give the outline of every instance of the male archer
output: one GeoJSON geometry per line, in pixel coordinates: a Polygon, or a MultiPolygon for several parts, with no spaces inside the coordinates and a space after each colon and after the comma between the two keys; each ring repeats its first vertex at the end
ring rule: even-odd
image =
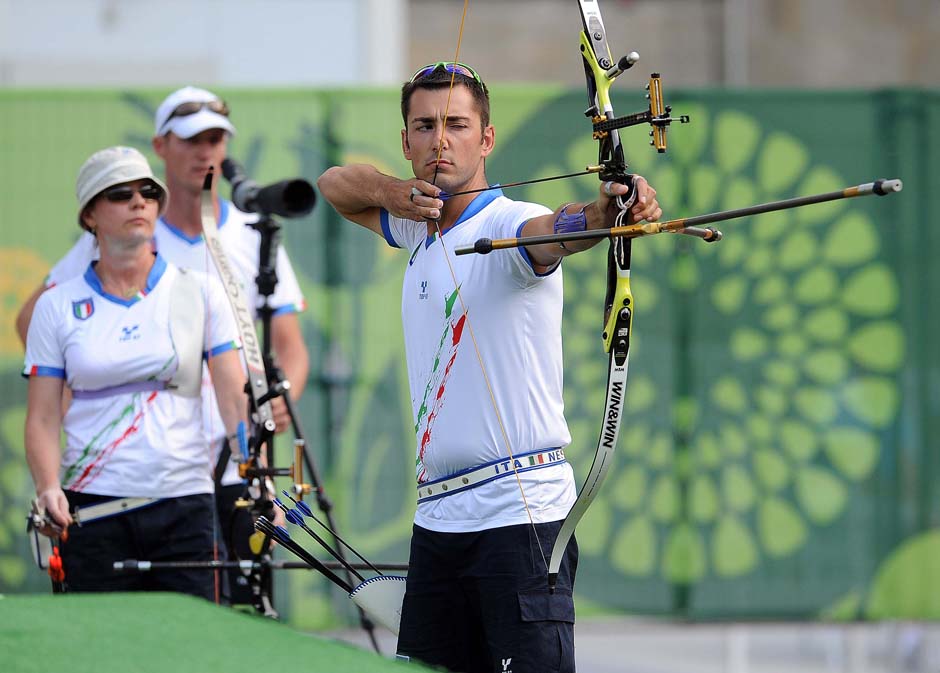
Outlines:
{"type": "Polygon", "coordinates": [[[636,175],[632,187],[607,181],[595,201],[549,208],[506,198],[499,189],[488,189],[484,162],[496,145],[487,87],[471,67],[456,63],[437,63],[422,68],[401,88],[402,148],[416,176],[405,180],[382,174],[370,165],[352,165],[328,169],[317,181],[322,194],[342,216],[383,236],[390,246],[409,252],[402,293],[404,336],[416,434],[417,505],[398,645],[398,654],[455,671],[519,673],[574,670],[572,591],[578,559],[576,540],[569,541],[554,593],[547,587],[547,556],[576,496],[575,478],[563,452],[571,437],[563,414],[561,329],[563,298],[561,259],[595,245],[588,241],[533,245],[481,255],[454,256],[454,249],[483,237],[494,239],[612,227],[618,212],[616,196],[633,198],[623,224],[658,220],[662,213],[653,188],[636,175]]]}

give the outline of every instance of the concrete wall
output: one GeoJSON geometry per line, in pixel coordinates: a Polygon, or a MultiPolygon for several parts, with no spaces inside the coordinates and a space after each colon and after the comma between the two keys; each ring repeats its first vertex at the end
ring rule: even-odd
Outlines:
{"type": "MultiPolygon", "coordinates": [[[[603,0],[601,5],[610,44],[621,55],[633,49],[641,54],[640,72],[661,71],[672,85],[705,86],[728,84],[737,86],[858,87],[913,85],[940,86],[940,3],[936,0],[634,0],[603,0]]],[[[581,25],[575,3],[570,0],[472,0],[464,32],[460,58],[480,69],[485,79],[494,81],[527,80],[580,84],[582,77],[576,33],[581,25]]],[[[410,63],[414,65],[453,57],[462,3],[457,1],[410,0],[412,39],[408,42],[410,63]]]]}
{"type": "MultiPolygon", "coordinates": [[[[453,58],[463,2],[453,0],[172,0],[150,3],[139,0],[0,0],[0,86],[174,86],[184,82],[231,86],[263,86],[396,84],[420,64],[453,58]]],[[[940,86],[940,0],[601,0],[611,46],[620,54],[636,49],[641,55],[640,72],[662,71],[669,86],[784,86],[829,88],[915,85],[940,86]]],[[[581,86],[582,76],[575,37],[581,23],[573,0],[471,0],[460,57],[478,68],[487,81],[549,82],[581,86]]]]}

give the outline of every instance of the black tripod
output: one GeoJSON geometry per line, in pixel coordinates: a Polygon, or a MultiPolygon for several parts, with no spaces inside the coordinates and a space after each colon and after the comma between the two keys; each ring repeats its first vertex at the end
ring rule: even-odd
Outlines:
{"type": "MultiPolygon", "coordinates": [[[[257,312],[262,324],[262,357],[268,380],[268,393],[257,402],[261,404],[280,396],[285,402],[295,439],[296,460],[292,469],[262,469],[258,472],[273,476],[291,475],[295,483],[295,497],[302,498],[308,492],[314,494],[318,509],[322,512],[331,532],[337,530],[332,514],[333,504],[325,492],[317,465],[309,450],[295,405],[289,393],[290,383],[284,377],[271,351],[271,323],[274,312],[268,301],[277,286],[276,259],[281,237],[280,224],[266,213],[262,213],[256,222],[248,225],[260,233],[259,269],[256,281],[258,293],[262,300],[257,312]],[[309,487],[301,478],[303,467],[308,471],[309,487]]],[[[374,631],[374,623],[357,607],[361,626],[367,633],[376,652],[380,651],[374,631]]],[[[262,488],[261,502],[256,503],[257,514],[263,514],[270,517],[272,503],[267,495],[266,489],[262,488]]],[[[268,467],[273,465],[273,436],[263,443],[268,467]]],[[[334,542],[342,561],[346,561],[345,553],[342,546],[336,542],[334,532],[334,542]]],[[[347,568],[346,579],[353,587],[357,584],[347,568]]],[[[266,579],[270,596],[270,567],[266,579]]],[[[270,542],[265,537],[265,547],[270,542]]]]}

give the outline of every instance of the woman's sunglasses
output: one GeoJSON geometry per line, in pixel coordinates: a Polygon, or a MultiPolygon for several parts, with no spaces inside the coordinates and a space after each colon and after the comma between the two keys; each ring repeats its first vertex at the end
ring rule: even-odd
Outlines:
{"type": "Polygon", "coordinates": [[[133,197],[138,192],[144,200],[160,200],[163,196],[164,192],[158,185],[151,183],[143,185],[138,189],[125,185],[119,185],[105,190],[100,194],[108,201],[114,203],[129,202],[133,197]]]}

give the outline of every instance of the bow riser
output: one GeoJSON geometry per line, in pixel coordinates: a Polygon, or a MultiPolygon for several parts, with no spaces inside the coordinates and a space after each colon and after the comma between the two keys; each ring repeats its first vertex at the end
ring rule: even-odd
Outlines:
{"type": "MultiPolygon", "coordinates": [[[[592,8],[592,16],[584,15],[585,29],[580,36],[581,47],[589,100],[591,107],[585,112],[596,126],[614,118],[614,114],[609,92],[612,81],[607,72],[610,67],[603,67],[602,63],[611,63],[610,54],[599,13],[596,8],[592,8]],[[595,48],[600,48],[602,56],[599,61],[595,48]],[[587,34],[591,29],[591,37],[587,34]]],[[[601,180],[620,180],[626,172],[627,166],[623,152],[618,130],[614,128],[600,131],[595,126],[594,137],[599,141],[598,164],[602,167],[599,176],[601,180]]],[[[581,1],[582,11],[585,3],[581,1]]]]}

